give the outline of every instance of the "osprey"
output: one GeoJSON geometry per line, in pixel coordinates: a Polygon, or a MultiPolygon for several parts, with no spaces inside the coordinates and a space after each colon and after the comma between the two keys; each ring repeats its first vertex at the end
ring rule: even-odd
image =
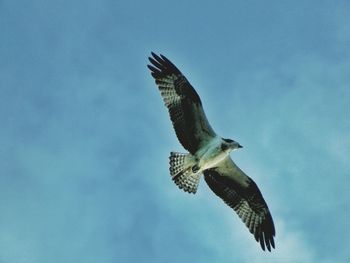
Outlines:
{"type": "Polygon", "coordinates": [[[181,189],[189,193],[196,193],[201,175],[204,174],[204,178],[211,190],[236,212],[260,244],[264,251],[266,246],[269,251],[275,247],[274,241],[275,231],[274,223],[266,203],[260,191],[254,181],[243,172],[232,160],[229,155],[232,151],[243,147],[234,140],[222,138],[216,134],[210,125],[205,115],[199,95],[180,71],[169,59],[162,55],[158,56],[152,52],[149,60],[152,65],[147,65],[160,91],[162,97],[167,108],[178,139],[183,146],[189,153],[170,152],[170,173],[175,184],[181,189]]]}

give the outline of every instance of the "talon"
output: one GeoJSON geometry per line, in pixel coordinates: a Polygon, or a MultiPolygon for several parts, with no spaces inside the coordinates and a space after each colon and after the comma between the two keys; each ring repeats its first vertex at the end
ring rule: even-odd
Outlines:
{"type": "Polygon", "coordinates": [[[194,165],[193,167],[192,165],[192,171],[193,173],[197,173],[200,169],[198,165],[194,165]]]}

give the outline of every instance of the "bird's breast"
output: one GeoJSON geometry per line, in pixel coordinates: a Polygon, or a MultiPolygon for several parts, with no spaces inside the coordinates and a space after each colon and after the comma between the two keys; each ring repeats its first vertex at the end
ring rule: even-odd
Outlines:
{"type": "Polygon", "coordinates": [[[197,158],[199,159],[199,166],[201,170],[209,169],[210,168],[214,167],[220,162],[224,159],[225,159],[228,154],[227,152],[222,150],[221,144],[222,144],[221,138],[213,138],[206,146],[201,148],[198,152],[197,158]]]}

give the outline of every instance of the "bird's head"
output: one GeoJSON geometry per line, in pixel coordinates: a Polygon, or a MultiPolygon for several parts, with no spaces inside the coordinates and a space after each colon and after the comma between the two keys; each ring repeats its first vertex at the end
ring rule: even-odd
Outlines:
{"type": "Polygon", "coordinates": [[[237,142],[233,140],[229,139],[225,139],[223,138],[224,143],[223,141],[221,148],[222,146],[222,150],[226,151],[227,150],[231,151],[236,150],[240,148],[243,148],[243,146],[242,146],[237,142]]]}

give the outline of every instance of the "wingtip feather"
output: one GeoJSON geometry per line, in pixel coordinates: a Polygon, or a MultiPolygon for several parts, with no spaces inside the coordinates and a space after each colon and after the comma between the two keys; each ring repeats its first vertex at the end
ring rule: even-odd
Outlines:
{"type": "Polygon", "coordinates": [[[272,237],[270,241],[272,247],[275,249],[275,245],[274,240],[272,237]]]}
{"type": "Polygon", "coordinates": [[[158,63],[163,64],[164,62],[164,60],[156,54],[152,52],[151,55],[152,53],[153,59],[155,59],[158,63]]]}
{"type": "Polygon", "coordinates": [[[155,60],[156,59],[150,58],[149,58],[149,61],[155,66],[159,69],[161,70],[165,67],[160,63],[155,60]]]}

